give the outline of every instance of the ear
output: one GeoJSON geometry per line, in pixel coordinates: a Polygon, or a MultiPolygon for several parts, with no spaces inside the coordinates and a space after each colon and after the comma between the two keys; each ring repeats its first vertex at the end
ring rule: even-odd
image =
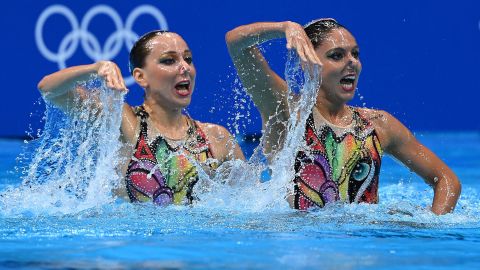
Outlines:
{"type": "Polygon", "coordinates": [[[144,70],[138,67],[133,70],[132,75],[135,80],[141,87],[145,89],[148,87],[148,83],[146,79],[146,75],[144,70]]]}

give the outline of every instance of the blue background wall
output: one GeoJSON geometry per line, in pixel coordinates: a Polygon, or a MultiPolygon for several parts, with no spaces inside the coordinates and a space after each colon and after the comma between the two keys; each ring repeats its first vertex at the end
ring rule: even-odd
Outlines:
{"type": "MultiPolygon", "coordinates": [[[[33,131],[43,125],[38,123],[43,113],[43,104],[38,103],[40,96],[36,88],[37,83],[44,75],[58,70],[59,64],[49,60],[38,49],[35,37],[35,28],[40,15],[49,7],[55,4],[62,4],[73,12],[75,20],[80,24],[89,10],[100,4],[106,4],[118,13],[123,25],[132,10],[143,4],[153,5],[163,14],[170,30],[180,33],[191,46],[197,70],[197,83],[193,102],[188,110],[195,118],[224,124],[231,122],[236,110],[234,103],[244,97],[233,94],[235,74],[225,46],[224,36],[227,31],[239,25],[259,21],[276,21],[291,20],[303,24],[320,17],[333,17],[348,27],[356,37],[361,49],[363,69],[359,85],[359,96],[354,100],[354,104],[384,109],[395,115],[409,127],[415,130],[480,130],[478,99],[480,95],[480,1],[423,1],[415,0],[393,1],[332,1],[281,1],[277,0],[257,1],[180,1],[176,0],[160,1],[34,1],[17,0],[2,3],[0,25],[3,37],[0,46],[2,61],[0,76],[2,91],[0,101],[1,118],[0,137],[24,136],[31,123],[33,131]]],[[[63,39],[72,29],[66,17],[57,14],[49,17],[45,22],[42,35],[49,50],[56,54],[63,39]]],[[[101,48],[115,29],[115,25],[109,16],[101,14],[93,17],[88,28],[97,39],[101,48]]],[[[272,42],[268,55],[275,69],[282,72],[286,52],[282,42],[272,42]]],[[[133,31],[139,34],[159,27],[158,21],[148,15],[141,15],[133,24],[133,31]]],[[[80,45],[65,62],[67,66],[94,62],[80,45]]],[[[243,118],[238,122],[241,131],[251,133],[259,130],[258,114],[252,109],[251,122],[243,118]]],[[[124,44],[114,59],[121,67],[124,74],[128,74],[127,66],[128,48],[124,44]]],[[[131,85],[128,101],[133,104],[140,104],[142,97],[142,89],[131,85]]],[[[250,103],[239,103],[250,108],[250,103]]]]}

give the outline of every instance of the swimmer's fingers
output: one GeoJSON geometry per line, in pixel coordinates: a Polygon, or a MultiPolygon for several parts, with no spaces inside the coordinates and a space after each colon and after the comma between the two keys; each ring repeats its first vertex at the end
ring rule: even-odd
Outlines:
{"type": "Polygon", "coordinates": [[[110,88],[114,88],[115,83],[114,74],[115,70],[112,62],[108,61],[101,61],[97,62],[97,74],[103,78],[107,87],[110,88]]]}
{"type": "Polygon", "coordinates": [[[306,56],[304,47],[301,40],[295,40],[296,46],[295,45],[297,53],[302,63],[307,63],[308,61],[307,56],[306,56]]]}
{"type": "Polygon", "coordinates": [[[322,64],[320,60],[317,55],[313,49],[313,46],[310,46],[310,48],[307,48],[306,51],[306,56],[308,60],[309,66],[310,77],[313,78],[315,69],[317,67],[319,71],[322,67],[322,64]]]}
{"type": "Polygon", "coordinates": [[[305,64],[312,65],[310,64],[322,66],[322,64],[317,55],[309,38],[302,27],[295,23],[290,23],[285,32],[287,41],[287,48],[296,50],[301,61],[305,64]]]}
{"type": "Polygon", "coordinates": [[[113,90],[117,90],[121,91],[125,89],[123,82],[123,78],[119,69],[117,65],[113,63],[112,63],[110,67],[108,69],[108,74],[107,76],[108,80],[112,83],[108,86],[113,90]]]}
{"type": "Polygon", "coordinates": [[[303,30],[301,37],[298,38],[299,46],[301,46],[304,54],[305,56],[305,61],[306,61],[314,65],[317,65],[321,66],[322,64],[316,53],[316,52],[309,38],[303,30]]]}
{"type": "Polygon", "coordinates": [[[305,49],[305,53],[308,60],[310,62],[315,65],[322,66],[322,63],[314,49],[313,46],[309,40],[308,43],[305,49]]]}
{"type": "Polygon", "coordinates": [[[99,62],[98,63],[98,72],[97,70],[98,75],[104,78],[107,87],[111,89],[116,90],[126,91],[126,87],[122,76],[120,70],[116,64],[110,61],[101,61],[99,62]]]}
{"type": "Polygon", "coordinates": [[[300,49],[296,51],[299,53],[299,57],[301,61],[301,66],[304,71],[307,71],[310,76],[312,76],[313,72],[313,63],[309,60],[308,56],[305,52],[303,47],[300,47],[300,49]]]}
{"type": "Polygon", "coordinates": [[[293,49],[292,48],[292,38],[290,36],[286,35],[286,43],[287,41],[286,48],[289,50],[293,49]]]}
{"type": "Polygon", "coordinates": [[[287,42],[287,46],[286,46],[289,50],[293,49],[297,50],[298,46],[299,46],[298,39],[303,37],[301,36],[305,35],[305,33],[302,26],[296,23],[292,22],[286,22],[284,27],[285,37],[287,42]]]}
{"type": "Polygon", "coordinates": [[[300,61],[300,65],[303,71],[304,70],[308,69],[308,67],[309,65],[303,50],[301,46],[295,46],[299,44],[293,41],[292,40],[292,45],[290,50],[295,50],[297,54],[300,61]]]}
{"type": "Polygon", "coordinates": [[[312,55],[312,51],[310,47],[309,48],[310,43],[309,41],[302,38],[303,39],[297,39],[296,42],[296,50],[300,59],[301,63],[302,69],[306,71],[312,76],[313,74],[314,67],[319,61],[315,60],[317,59],[315,54],[313,53],[312,55]]]}
{"type": "Polygon", "coordinates": [[[119,65],[115,65],[116,72],[119,90],[124,91],[128,91],[127,86],[126,88],[125,82],[120,69],[118,66],[119,65]]]}

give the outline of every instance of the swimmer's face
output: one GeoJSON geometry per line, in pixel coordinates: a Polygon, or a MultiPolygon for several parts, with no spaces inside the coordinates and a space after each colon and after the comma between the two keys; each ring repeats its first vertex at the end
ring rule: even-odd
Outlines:
{"type": "Polygon", "coordinates": [[[334,103],[341,102],[346,102],[350,100],[354,97],[355,90],[357,86],[358,80],[362,67],[359,57],[359,48],[355,39],[348,30],[342,28],[338,28],[332,30],[322,44],[315,49],[317,55],[323,64],[322,79],[319,95],[334,103]]]}
{"type": "Polygon", "coordinates": [[[194,88],[196,72],[192,59],[192,54],[186,42],[178,34],[172,33],[165,33],[151,39],[147,44],[151,52],[145,59],[145,64],[143,68],[139,68],[137,72],[134,72],[134,76],[139,84],[146,90],[146,99],[153,98],[156,102],[164,105],[169,108],[176,109],[182,109],[189,105],[191,101],[191,96],[194,88]]]}

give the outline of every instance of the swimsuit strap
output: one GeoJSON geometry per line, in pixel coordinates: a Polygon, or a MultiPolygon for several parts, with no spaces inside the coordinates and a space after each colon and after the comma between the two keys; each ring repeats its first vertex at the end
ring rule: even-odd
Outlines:
{"type": "Polygon", "coordinates": [[[134,110],[136,115],[140,117],[142,118],[140,119],[145,119],[149,117],[149,115],[146,111],[143,105],[141,105],[134,108],[134,110]]]}
{"type": "MultiPolygon", "coordinates": [[[[146,111],[143,105],[141,105],[134,108],[135,114],[138,117],[140,117],[140,131],[144,136],[144,138],[147,138],[148,128],[147,121],[146,121],[149,116],[149,115],[146,111]]],[[[140,139],[140,136],[139,137],[140,139]]]]}
{"type": "Polygon", "coordinates": [[[369,134],[373,132],[374,132],[373,124],[355,107],[349,106],[353,113],[355,135],[359,137],[365,137],[369,134]]]}
{"type": "Polygon", "coordinates": [[[366,119],[363,117],[362,116],[358,110],[358,108],[352,106],[348,106],[352,112],[353,115],[352,116],[354,123],[355,127],[356,126],[364,127],[369,124],[368,123],[367,119],[366,119]]]}
{"type": "MultiPolygon", "coordinates": [[[[189,127],[187,131],[187,135],[183,144],[181,147],[191,153],[191,154],[198,155],[205,152],[207,158],[213,158],[213,155],[211,151],[211,145],[204,131],[200,127],[198,123],[188,115],[186,115],[188,124],[189,127]]],[[[179,149],[171,149],[175,151],[179,149]]]]}

